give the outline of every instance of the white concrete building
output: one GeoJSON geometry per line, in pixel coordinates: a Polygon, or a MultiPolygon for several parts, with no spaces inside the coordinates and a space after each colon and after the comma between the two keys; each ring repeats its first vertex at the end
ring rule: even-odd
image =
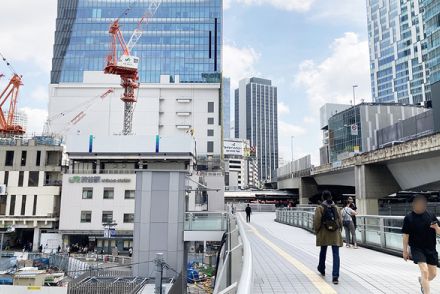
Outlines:
{"type": "Polygon", "coordinates": [[[61,189],[61,164],[63,148],[59,143],[51,138],[43,137],[36,137],[30,140],[0,140],[0,183],[6,186],[6,195],[0,195],[0,227],[14,226],[16,230],[15,234],[7,235],[5,239],[5,246],[7,238],[10,247],[21,248],[32,243],[34,251],[39,247],[41,233],[48,232],[53,232],[58,229],[61,189]]]}
{"type": "MultiPolygon", "coordinates": [[[[133,122],[133,133],[137,135],[157,136],[166,137],[183,135],[190,132],[194,134],[197,144],[197,156],[221,155],[222,122],[220,109],[221,105],[221,83],[179,83],[179,77],[174,77],[174,82],[170,82],[170,76],[161,76],[161,83],[151,84],[141,84],[138,93],[138,101],[135,107],[133,122]]],[[[120,99],[122,92],[119,76],[106,75],[101,72],[89,72],[84,72],[83,83],[62,83],[50,85],[49,110],[49,123],[51,132],[64,135],[73,134],[113,135],[121,133],[123,121],[123,103],[120,99]],[[74,118],[82,116],[86,115],[76,123],[71,122],[74,118]],[[113,89],[113,93],[101,98],[109,89],[113,89]]]]}
{"type": "Polygon", "coordinates": [[[110,252],[113,247],[117,246],[120,252],[126,251],[133,246],[133,225],[134,221],[136,180],[135,170],[183,170],[189,173],[192,169],[194,146],[194,139],[188,134],[175,137],[139,136],[100,136],[72,135],[67,137],[67,153],[69,157],[69,169],[63,176],[63,189],[61,201],[61,208],[60,231],[63,235],[64,246],[75,244],[106,252],[110,252]],[[111,239],[104,236],[104,228],[106,224],[113,224],[114,234],[111,239]]]}
{"type": "Polygon", "coordinates": [[[241,139],[226,139],[224,142],[224,146],[225,176],[225,190],[240,190],[259,187],[258,176],[258,170],[255,155],[251,151],[249,140],[241,139]]]}

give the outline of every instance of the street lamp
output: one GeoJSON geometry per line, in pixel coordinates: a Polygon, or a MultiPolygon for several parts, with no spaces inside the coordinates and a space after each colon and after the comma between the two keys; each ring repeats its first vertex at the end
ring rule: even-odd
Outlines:
{"type": "Polygon", "coordinates": [[[358,86],[359,85],[354,85],[352,86],[353,94],[353,105],[356,106],[356,89],[358,86]]]}
{"type": "Polygon", "coordinates": [[[291,136],[291,161],[293,162],[294,161],[294,157],[293,144],[294,136],[291,136]]]}

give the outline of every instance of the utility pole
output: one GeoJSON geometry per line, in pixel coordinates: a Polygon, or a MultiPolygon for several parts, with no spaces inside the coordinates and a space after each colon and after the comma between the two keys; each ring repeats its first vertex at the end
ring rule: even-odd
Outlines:
{"type": "Polygon", "coordinates": [[[354,85],[352,86],[353,92],[353,101],[354,121],[356,126],[357,132],[355,139],[355,145],[358,146],[358,133],[359,131],[357,123],[357,119],[356,102],[356,89],[358,86],[359,85],[354,85]]]}
{"type": "Polygon", "coordinates": [[[155,281],[155,294],[162,294],[162,284],[163,266],[163,262],[164,264],[163,257],[163,253],[156,253],[156,257],[155,262],[156,266],[155,281]]]}
{"type": "Polygon", "coordinates": [[[359,85],[354,85],[352,86],[353,92],[353,105],[356,106],[356,89],[358,86],[359,85]]]}
{"type": "Polygon", "coordinates": [[[293,144],[294,136],[291,136],[291,161],[293,162],[294,161],[294,157],[293,144]]]}

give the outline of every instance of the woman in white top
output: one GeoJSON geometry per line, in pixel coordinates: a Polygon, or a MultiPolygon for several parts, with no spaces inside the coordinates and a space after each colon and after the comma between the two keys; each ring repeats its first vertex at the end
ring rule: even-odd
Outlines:
{"type": "Polygon", "coordinates": [[[346,247],[350,249],[350,234],[351,234],[355,250],[356,248],[357,250],[357,245],[355,229],[353,221],[352,216],[356,216],[357,212],[350,208],[350,203],[347,203],[347,204],[341,211],[342,218],[343,222],[343,226],[345,231],[346,239],[346,247]]]}

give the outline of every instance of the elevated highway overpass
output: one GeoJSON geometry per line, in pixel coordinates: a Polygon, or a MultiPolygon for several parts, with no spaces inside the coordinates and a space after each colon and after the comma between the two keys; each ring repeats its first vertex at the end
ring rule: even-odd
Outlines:
{"type": "Polygon", "coordinates": [[[317,194],[320,187],[330,187],[335,186],[352,188],[356,196],[358,207],[361,214],[378,214],[378,199],[403,190],[440,190],[440,133],[400,144],[357,155],[353,157],[329,164],[316,167],[311,167],[298,171],[294,171],[279,177],[277,181],[279,189],[283,190],[287,189],[298,190],[300,203],[307,204],[310,198],[317,194]]]}

